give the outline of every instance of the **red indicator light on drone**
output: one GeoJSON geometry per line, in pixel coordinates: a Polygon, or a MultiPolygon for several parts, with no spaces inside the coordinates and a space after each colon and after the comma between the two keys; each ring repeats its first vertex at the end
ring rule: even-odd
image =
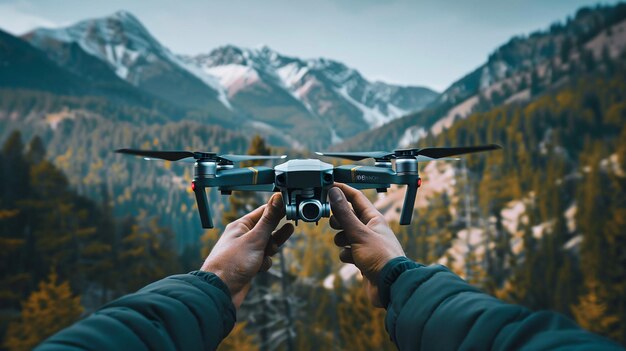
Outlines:
{"type": "Polygon", "coordinates": [[[422,179],[420,178],[418,178],[417,183],[417,187],[420,187],[422,183],[422,179]]]}
{"type": "Polygon", "coordinates": [[[192,181],[191,186],[192,191],[195,191],[196,186],[194,181],[193,183],[192,181]]]}

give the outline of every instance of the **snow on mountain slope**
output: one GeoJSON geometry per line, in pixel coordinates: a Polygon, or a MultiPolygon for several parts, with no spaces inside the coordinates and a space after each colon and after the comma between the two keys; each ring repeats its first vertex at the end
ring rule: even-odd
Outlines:
{"type": "Polygon", "coordinates": [[[359,122],[365,122],[369,128],[378,126],[407,113],[421,110],[436,98],[438,94],[429,89],[418,87],[400,87],[379,82],[371,83],[361,76],[359,72],[335,61],[321,58],[304,60],[282,55],[266,46],[259,48],[249,49],[232,46],[224,46],[205,54],[184,58],[188,62],[193,62],[205,72],[218,78],[231,97],[242,90],[260,83],[281,87],[290,94],[312,113],[323,119],[333,113],[333,109],[351,109],[348,117],[359,122]]]}
{"type": "MultiPolygon", "coordinates": [[[[186,109],[208,111],[218,121],[237,119],[238,123],[256,122],[264,124],[310,148],[324,147],[386,123],[411,112],[419,111],[436,99],[439,93],[423,87],[402,87],[379,82],[370,82],[357,71],[339,62],[322,58],[305,60],[280,54],[266,46],[252,49],[241,48],[230,45],[217,48],[208,53],[191,57],[175,55],[152,36],[137,18],[124,10],[107,17],[84,20],[64,28],[36,29],[22,37],[46,53],[53,60],[59,56],[57,52],[60,43],[74,45],[105,64],[115,75],[143,91],[186,109]]],[[[78,59],[66,56],[56,60],[59,65],[73,67],[78,59]]],[[[73,73],[88,76],[90,72],[77,69],[73,73]]]]}
{"type": "Polygon", "coordinates": [[[193,107],[202,107],[213,106],[210,101],[214,100],[225,107],[230,106],[220,85],[214,78],[196,71],[195,67],[184,62],[154,38],[136,17],[125,11],[119,11],[108,17],[85,20],[64,28],[47,29],[42,27],[22,36],[32,44],[47,53],[55,49],[55,43],[76,43],[86,52],[108,64],[116,75],[134,85],[177,104],[193,107]]]}

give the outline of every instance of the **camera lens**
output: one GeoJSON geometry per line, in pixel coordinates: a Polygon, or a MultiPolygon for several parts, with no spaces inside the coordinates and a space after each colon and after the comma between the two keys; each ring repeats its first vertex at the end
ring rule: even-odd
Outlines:
{"type": "Polygon", "coordinates": [[[310,222],[318,221],[321,217],[322,208],[321,203],[317,200],[306,200],[300,203],[299,209],[299,213],[301,218],[305,221],[310,222]]]}

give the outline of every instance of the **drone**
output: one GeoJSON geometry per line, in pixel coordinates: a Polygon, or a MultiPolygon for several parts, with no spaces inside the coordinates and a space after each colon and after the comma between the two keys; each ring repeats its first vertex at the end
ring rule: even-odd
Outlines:
{"type": "Polygon", "coordinates": [[[214,228],[205,188],[217,188],[222,195],[231,195],[233,191],[249,191],[282,192],[287,220],[310,222],[318,223],[322,217],[330,217],[330,206],[327,199],[328,192],[335,182],[344,183],[356,189],[375,189],[379,193],[387,191],[391,184],[406,185],[406,190],[400,218],[400,225],[407,225],[411,222],[417,191],[422,182],[418,172],[418,163],[439,160],[459,160],[451,156],[501,149],[500,145],[491,144],[480,146],[456,147],[437,147],[402,149],[391,151],[353,152],[315,152],[319,156],[339,158],[355,161],[370,159],[375,161],[373,166],[363,165],[347,165],[335,166],[317,159],[293,159],[272,167],[235,167],[235,163],[243,161],[285,159],[287,155],[237,155],[227,154],[221,155],[211,152],[171,151],[159,151],[128,149],[117,149],[117,153],[141,156],[148,160],[154,159],[194,162],[194,176],[191,187],[195,195],[201,222],[203,228],[214,228]]]}

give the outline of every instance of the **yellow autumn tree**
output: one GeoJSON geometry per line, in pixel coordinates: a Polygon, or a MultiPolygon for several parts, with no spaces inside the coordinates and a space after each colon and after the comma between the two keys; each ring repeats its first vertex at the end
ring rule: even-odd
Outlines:
{"type": "Polygon", "coordinates": [[[260,349],[256,343],[254,336],[249,334],[245,330],[247,322],[236,323],[233,329],[230,333],[221,343],[218,348],[218,351],[236,350],[239,351],[257,351],[260,349]]]}
{"type": "Polygon", "coordinates": [[[587,293],[580,296],[579,303],[571,308],[574,316],[578,324],[582,327],[592,332],[607,335],[615,326],[619,321],[618,317],[614,315],[608,310],[608,306],[603,296],[602,290],[595,279],[588,279],[586,283],[587,287],[587,293]]]}
{"type": "Polygon", "coordinates": [[[343,300],[338,308],[339,330],[342,341],[342,348],[346,350],[395,350],[396,348],[389,338],[384,326],[385,310],[373,307],[367,296],[364,288],[359,283],[344,290],[343,300]]]}
{"type": "Polygon", "coordinates": [[[68,281],[59,283],[56,272],[52,270],[48,276],[47,281],[40,282],[39,289],[31,293],[27,300],[22,303],[22,309],[20,318],[9,325],[3,347],[11,350],[29,350],[56,332],[75,322],[83,312],[83,308],[80,303],[80,297],[73,295],[68,281]]]}

